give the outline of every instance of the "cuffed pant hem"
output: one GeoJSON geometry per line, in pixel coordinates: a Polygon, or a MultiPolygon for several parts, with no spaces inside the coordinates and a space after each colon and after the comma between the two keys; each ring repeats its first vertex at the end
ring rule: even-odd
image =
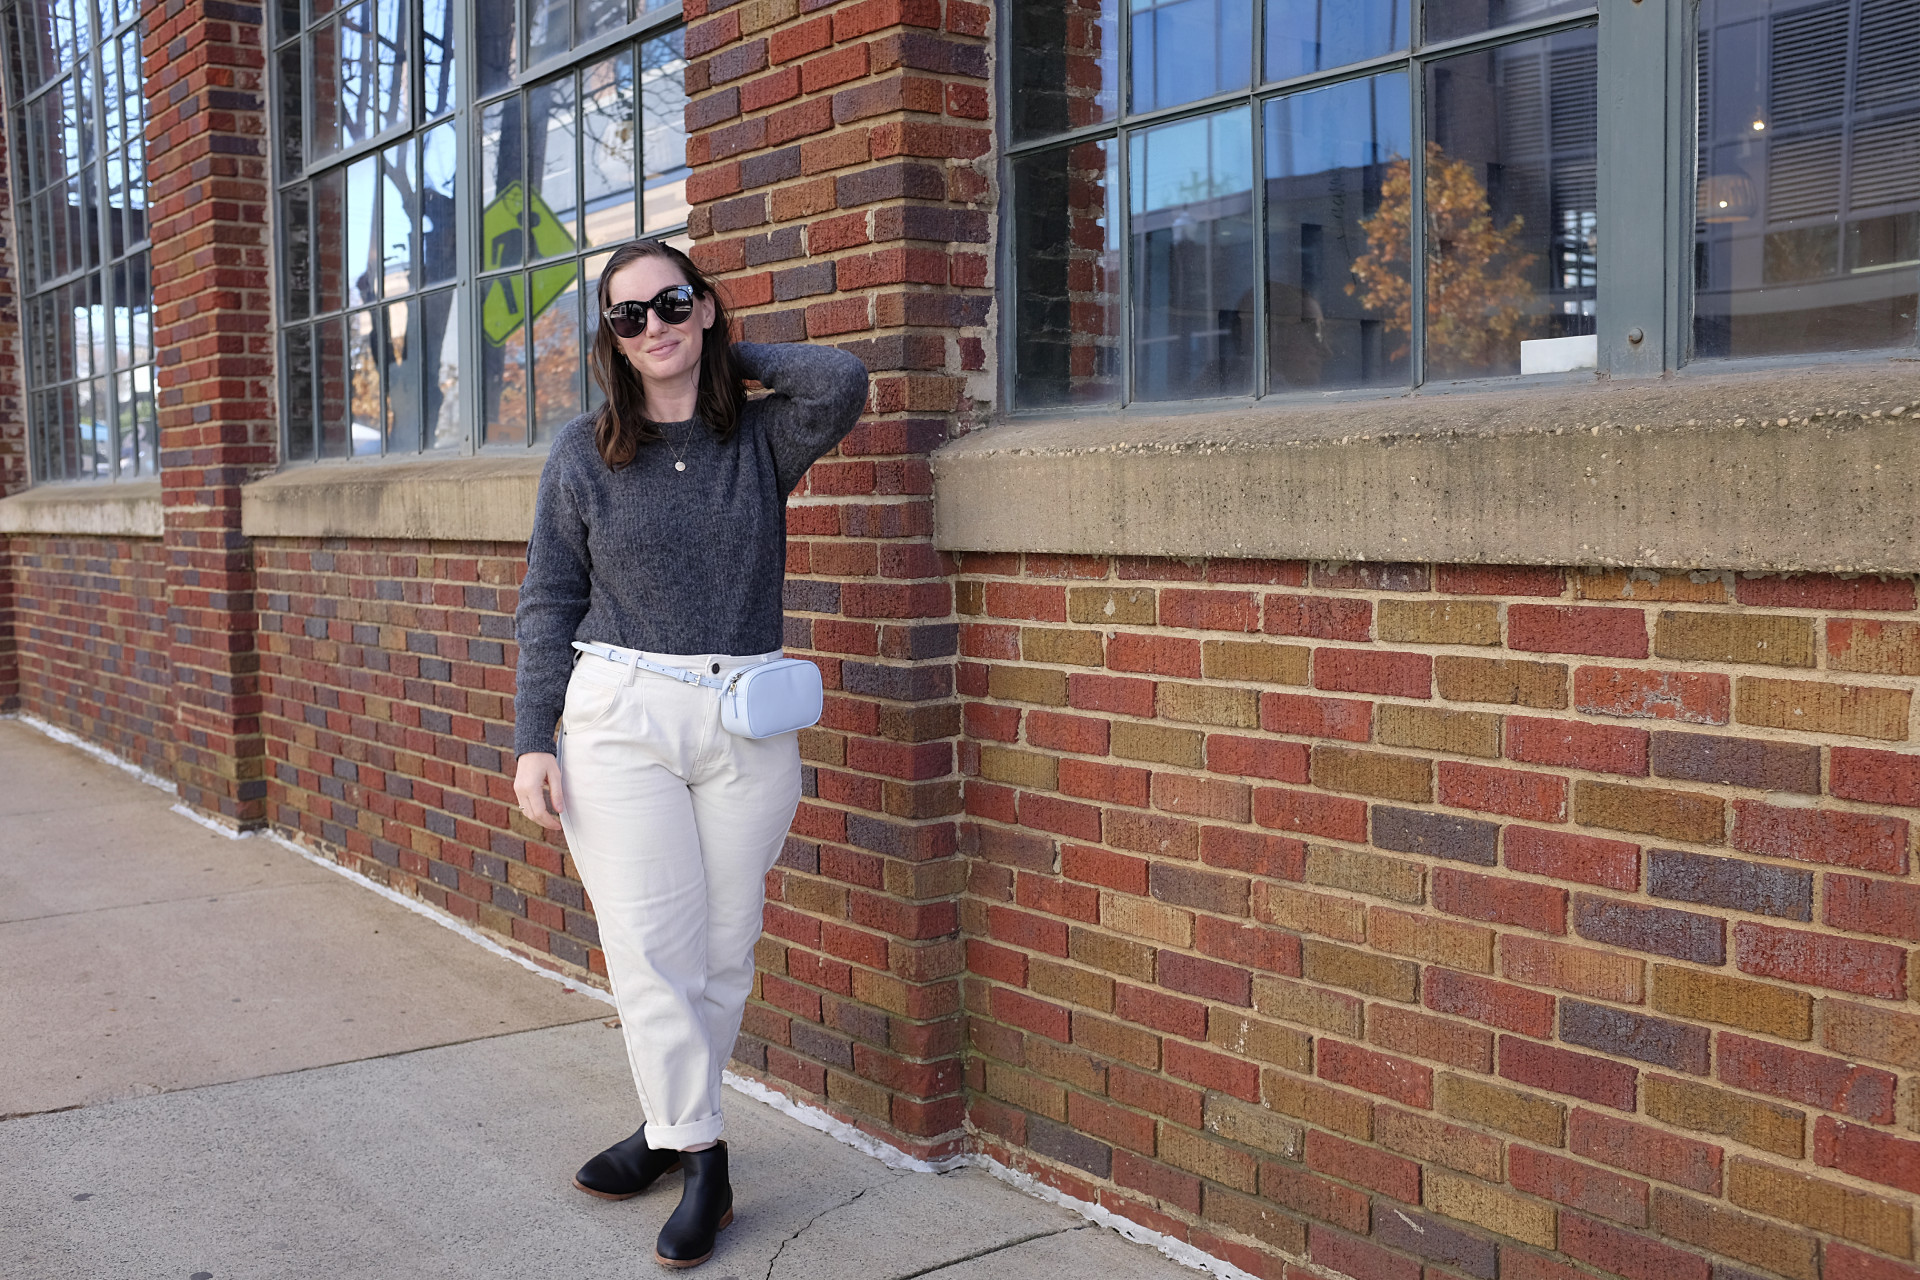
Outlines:
{"type": "Polygon", "coordinates": [[[649,1121],[644,1129],[649,1148],[657,1150],[666,1149],[680,1150],[719,1140],[723,1130],[723,1118],[717,1114],[707,1119],[674,1126],[659,1126],[649,1121]]]}

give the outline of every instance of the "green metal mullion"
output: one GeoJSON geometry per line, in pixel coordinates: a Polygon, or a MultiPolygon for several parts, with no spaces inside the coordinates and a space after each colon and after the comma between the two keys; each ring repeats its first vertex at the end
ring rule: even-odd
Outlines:
{"type": "MultiPolygon", "coordinates": [[[[1131,194],[1130,154],[1131,132],[1126,126],[1116,126],[1113,134],[1116,151],[1114,165],[1117,187],[1117,223],[1119,303],[1119,336],[1120,340],[1118,402],[1123,408],[1133,402],[1134,352],[1134,328],[1132,282],[1131,194]]],[[[1132,96],[1131,28],[1130,11],[1125,0],[1116,0],[1118,93],[1116,103],[1116,121],[1128,121],[1132,96]]]]}
{"type": "Polygon", "coordinates": [[[456,237],[456,262],[451,307],[458,324],[458,362],[462,372],[457,389],[458,411],[466,433],[463,452],[470,456],[477,452],[481,432],[478,382],[481,368],[479,294],[473,282],[478,264],[475,252],[479,231],[478,175],[468,160],[478,154],[477,66],[473,55],[474,39],[473,4],[458,3],[451,5],[455,60],[454,108],[451,116],[455,130],[454,226],[456,237]]]}
{"type": "MultiPolygon", "coordinates": [[[[1257,398],[1267,394],[1269,377],[1268,306],[1267,220],[1264,133],[1265,101],[1255,100],[1249,104],[1252,154],[1250,168],[1253,178],[1251,221],[1253,238],[1252,253],[1254,282],[1253,375],[1252,395],[1257,398]]],[[[1252,7],[1251,37],[1253,62],[1249,83],[1258,84],[1264,71],[1266,1],[1250,0],[1252,7]]]]}
{"type": "Polygon", "coordinates": [[[1694,7],[1685,3],[1668,5],[1667,44],[1672,53],[1668,60],[1665,95],[1670,107],[1668,114],[1669,148],[1665,210],[1670,254],[1678,256],[1669,263],[1665,296],[1666,328],[1663,355],[1664,368],[1674,370],[1692,359],[1693,259],[1695,204],[1693,196],[1697,183],[1699,86],[1695,83],[1697,24],[1693,21],[1694,7]]]}
{"type": "Polygon", "coordinates": [[[1673,124],[1673,104],[1669,96],[1670,8],[1677,0],[1622,0],[1608,5],[1598,28],[1598,108],[1596,150],[1596,200],[1602,252],[1597,263],[1598,368],[1605,375],[1632,378],[1658,376],[1665,366],[1672,306],[1667,274],[1674,250],[1667,183],[1676,150],[1668,136],[1673,124]]]}
{"type": "Polygon", "coordinates": [[[1425,335],[1426,267],[1425,202],[1427,124],[1425,62],[1416,56],[1409,64],[1410,135],[1413,141],[1409,158],[1409,377],[1411,387],[1418,388],[1426,382],[1425,335]]]}

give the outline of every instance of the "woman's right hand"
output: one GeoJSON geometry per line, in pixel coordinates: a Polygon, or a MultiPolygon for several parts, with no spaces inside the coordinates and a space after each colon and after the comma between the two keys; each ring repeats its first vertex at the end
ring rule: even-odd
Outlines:
{"type": "Polygon", "coordinates": [[[514,788],[521,810],[530,820],[547,829],[560,830],[562,825],[557,815],[563,810],[562,780],[556,755],[548,753],[529,753],[518,756],[514,788]]]}

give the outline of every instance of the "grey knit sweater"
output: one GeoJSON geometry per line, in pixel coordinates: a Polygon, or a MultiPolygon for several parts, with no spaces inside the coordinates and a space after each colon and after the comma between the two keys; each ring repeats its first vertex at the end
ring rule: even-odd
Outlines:
{"type": "Polygon", "coordinates": [[[745,403],[736,433],[721,442],[698,420],[658,424],[666,440],[643,445],[630,465],[614,472],[596,451],[591,414],[572,420],[556,434],[543,470],[516,617],[518,656],[514,741],[515,753],[552,752],[578,639],[670,654],[750,655],[779,649],[782,642],[782,589],[785,567],[785,500],[810,466],[851,430],[866,403],[869,374],[857,356],[825,346],[737,344],[734,348],[743,375],[761,382],[771,394],[745,403]]]}

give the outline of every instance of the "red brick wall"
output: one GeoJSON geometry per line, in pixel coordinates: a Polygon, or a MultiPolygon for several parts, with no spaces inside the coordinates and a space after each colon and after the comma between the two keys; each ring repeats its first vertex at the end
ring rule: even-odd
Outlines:
{"type": "Polygon", "coordinates": [[[164,777],[172,734],[166,626],[165,556],[158,539],[116,539],[15,535],[10,539],[18,671],[17,709],[86,738],[164,777]]]}
{"type": "Polygon", "coordinates": [[[738,1054],[744,1066],[919,1155],[945,1156],[962,1145],[959,894],[965,878],[956,820],[960,807],[950,562],[932,548],[928,451],[975,419],[988,390],[992,181],[987,6],[960,0],[751,0],[737,4],[692,0],[686,5],[693,253],[702,266],[723,276],[749,341],[831,341],[863,356],[874,376],[870,414],[834,455],[815,466],[789,511],[788,649],[820,661],[831,693],[820,728],[803,735],[807,794],[783,863],[771,877],[761,977],[738,1054]]]}
{"type": "Polygon", "coordinates": [[[525,562],[523,545],[275,539],[255,544],[262,624],[258,635],[268,771],[266,812],[276,828],[302,834],[343,862],[483,928],[519,949],[602,975],[607,971],[580,886],[560,847],[518,813],[512,793],[513,614],[525,562]]]}
{"type": "MultiPolygon", "coordinates": [[[[0,498],[19,491],[27,486],[29,471],[19,338],[19,316],[12,236],[10,165],[11,151],[7,141],[5,112],[0,110],[0,498]]],[[[15,632],[18,604],[14,581],[17,550],[11,540],[0,535],[0,715],[19,710],[19,666],[15,632]]]]}
{"type": "Polygon", "coordinates": [[[152,276],[173,705],[177,725],[172,772],[183,799],[242,828],[261,824],[265,810],[255,653],[252,554],[240,529],[240,486],[276,464],[278,427],[273,405],[273,324],[270,291],[264,64],[260,7],[201,0],[193,4],[149,5],[142,38],[147,87],[152,276]]]}
{"type": "Polygon", "coordinates": [[[1352,1275],[1419,1277],[1423,1262],[1479,1275],[1571,1276],[1570,1259],[1622,1276],[1706,1278],[1709,1258],[1794,1277],[1911,1277],[1913,1199],[1919,1194],[1920,892],[1911,861],[1920,764],[1911,747],[1920,636],[1913,579],[1656,575],[1528,569],[1082,558],[966,555],[959,582],[969,845],[977,851],[966,901],[969,1113],[989,1153],[1266,1276],[1285,1253],[1352,1275]]]}

